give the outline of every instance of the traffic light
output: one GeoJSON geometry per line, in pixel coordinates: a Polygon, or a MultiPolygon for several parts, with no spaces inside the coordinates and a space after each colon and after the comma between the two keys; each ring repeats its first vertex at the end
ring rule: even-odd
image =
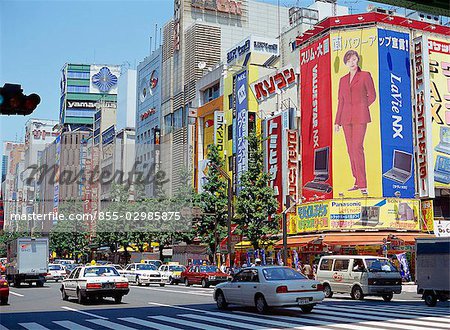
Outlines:
{"type": "Polygon", "coordinates": [[[5,83],[3,87],[0,90],[0,113],[3,115],[30,115],[37,107],[41,100],[39,95],[35,94],[25,95],[21,86],[22,85],[5,83]]]}

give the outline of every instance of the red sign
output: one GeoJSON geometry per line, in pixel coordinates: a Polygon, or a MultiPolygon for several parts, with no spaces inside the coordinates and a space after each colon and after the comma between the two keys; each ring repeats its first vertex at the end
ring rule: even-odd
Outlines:
{"type": "Polygon", "coordinates": [[[332,177],[331,167],[332,125],[332,109],[330,93],[331,89],[331,67],[330,44],[329,36],[326,36],[304,48],[300,52],[300,95],[301,123],[302,187],[302,194],[306,201],[320,200],[332,198],[332,191],[331,187],[332,177]]]}
{"type": "Polygon", "coordinates": [[[288,195],[292,197],[296,202],[298,199],[298,136],[297,131],[293,130],[287,130],[287,148],[288,152],[287,157],[287,166],[288,174],[287,172],[288,184],[288,195]]]}
{"type": "Polygon", "coordinates": [[[274,74],[265,77],[255,82],[251,85],[252,90],[258,102],[260,102],[274,95],[279,91],[291,86],[296,83],[296,78],[294,70],[292,67],[287,67],[278,71],[274,74]]]}
{"type": "Polygon", "coordinates": [[[266,148],[267,152],[267,167],[268,171],[271,176],[270,185],[274,190],[279,204],[278,212],[282,212],[283,206],[283,193],[282,170],[282,118],[281,114],[267,120],[267,126],[266,130],[267,134],[266,148]]]}
{"type": "Polygon", "coordinates": [[[154,108],[150,108],[152,109],[149,109],[140,116],[141,120],[142,121],[146,119],[152,114],[156,113],[156,109],[154,108]]]}

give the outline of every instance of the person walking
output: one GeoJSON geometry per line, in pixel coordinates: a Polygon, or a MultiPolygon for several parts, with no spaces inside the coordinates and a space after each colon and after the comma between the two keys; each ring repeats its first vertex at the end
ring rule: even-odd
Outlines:
{"type": "Polygon", "coordinates": [[[309,279],[313,279],[314,278],[313,271],[313,270],[310,264],[306,263],[305,264],[303,267],[303,274],[309,278],[309,279]]]}

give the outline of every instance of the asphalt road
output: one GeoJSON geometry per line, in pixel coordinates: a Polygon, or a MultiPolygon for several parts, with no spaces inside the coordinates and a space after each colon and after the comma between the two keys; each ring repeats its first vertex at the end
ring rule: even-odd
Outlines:
{"type": "Polygon", "coordinates": [[[395,295],[393,301],[386,303],[380,298],[370,297],[363,301],[355,301],[344,295],[336,295],[317,306],[311,314],[304,314],[297,308],[277,309],[264,316],[260,316],[251,308],[236,307],[226,311],[218,311],[212,298],[213,289],[196,286],[187,287],[181,286],[167,286],[162,288],[158,286],[142,287],[132,286],[129,294],[125,296],[121,304],[117,304],[111,299],[106,298],[103,302],[80,305],[73,300],[67,302],[61,300],[59,289],[60,283],[49,282],[42,288],[24,286],[20,288],[11,288],[10,305],[1,306],[0,321],[0,330],[11,329],[72,329],[77,330],[100,329],[120,329],[125,330],[151,328],[164,330],[193,329],[277,329],[295,328],[300,329],[349,329],[360,330],[393,329],[417,330],[430,329],[450,329],[450,303],[440,303],[434,308],[427,307],[416,293],[410,292],[395,295]]]}

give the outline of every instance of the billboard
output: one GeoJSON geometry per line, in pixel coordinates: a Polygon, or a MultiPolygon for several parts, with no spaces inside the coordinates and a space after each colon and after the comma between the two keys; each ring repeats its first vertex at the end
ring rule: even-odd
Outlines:
{"type": "Polygon", "coordinates": [[[363,198],[361,199],[340,199],[301,204],[297,208],[297,224],[296,226],[298,233],[322,231],[359,230],[380,230],[385,229],[420,230],[420,201],[415,199],[410,199],[390,198],[386,199],[380,198],[363,198]]]}
{"type": "Polygon", "coordinates": [[[268,173],[271,175],[270,186],[274,189],[274,193],[278,201],[278,212],[282,212],[283,206],[283,182],[282,149],[283,132],[282,123],[282,115],[280,114],[271,118],[267,119],[265,131],[267,132],[266,149],[266,161],[268,173]]]}
{"type": "Polygon", "coordinates": [[[120,75],[120,66],[90,65],[90,84],[89,93],[117,94],[117,87],[118,79],[120,75]]]}
{"type": "Polygon", "coordinates": [[[247,139],[248,135],[248,100],[247,71],[245,70],[236,75],[236,85],[235,89],[236,101],[236,140],[232,143],[236,142],[236,161],[237,183],[236,192],[240,192],[240,176],[248,169],[248,143],[247,139]]]}
{"type": "Polygon", "coordinates": [[[301,168],[302,172],[302,194],[306,201],[311,201],[317,199],[323,199],[332,198],[332,184],[333,180],[331,163],[332,155],[332,135],[331,100],[329,91],[331,90],[330,69],[331,71],[330,52],[330,40],[328,35],[314,42],[300,51],[300,90],[301,96],[300,100],[301,118],[301,140],[302,144],[301,149],[302,164],[301,168]]]}
{"type": "Polygon", "coordinates": [[[217,147],[221,158],[223,159],[224,155],[225,139],[225,131],[224,112],[222,111],[215,111],[214,114],[214,143],[217,147]]]}
{"type": "Polygon", "coordinates": [[[434,187],[450,189],[450,44],[449,39],[445,40],[441,40],[429,37],[428,41],[429,59],[429,67],[430,71],[429,75],[431,92],[431,105],[432,135],[433,161],[430,171],[434,171],[434,187]]]}
{"type": "Polygon", "coordinates": [[[259,79],[251,84],[251,89],[256,98],[257,102],[262,102],[269,98],[273,97],[275,95],[280,93],[285,89],[290,87],[295,84],[297,81],[293,66],[287,66],[281,69],[277,69],[276,72],[259,79]]]}

